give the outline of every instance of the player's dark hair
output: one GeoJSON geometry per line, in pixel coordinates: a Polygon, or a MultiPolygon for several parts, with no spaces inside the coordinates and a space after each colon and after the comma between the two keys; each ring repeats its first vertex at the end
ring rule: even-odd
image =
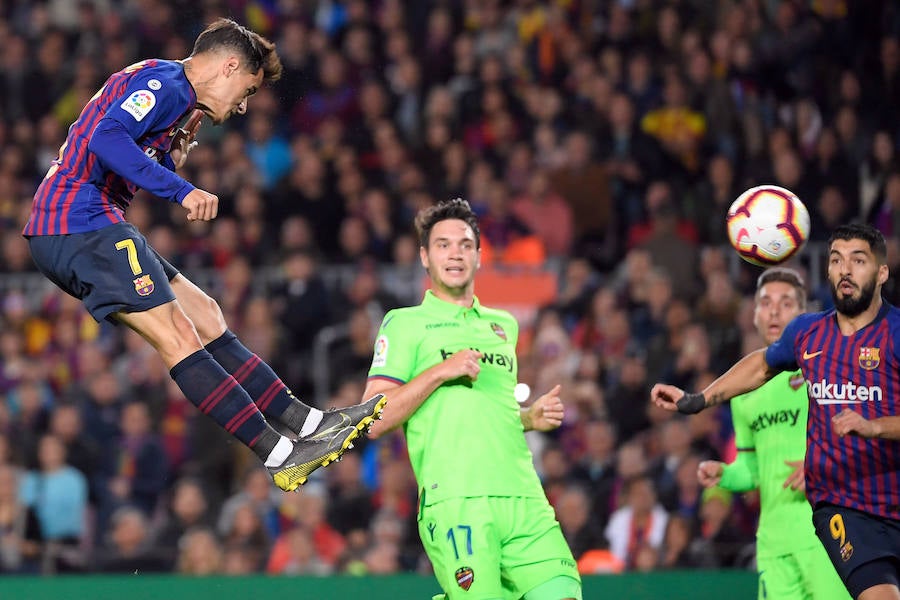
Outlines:
{"type": "Polygon", "coordinates": [[[772,282],[783,282],[792,286],[795,290],[798,302],[801,308],[805,309],[807,302],[807,292],[804,280],[798,271],[785,267],[772,267],[767,269],[758,277],[756,288],[757,294],[763,286],[772,282]]]}
{"type": "Polygon", "coordinates": [[[220,18],[212,23],[196,38],[191,56],[221,48],[227,48],[237,51],[244,58],[247,68],[251,73],[255,73],[262,69],[265,82],[277,81],[282,75],[282,65],[275,49],[274,43],[230,19],[220,18]]]}
{"type": "Polygon", "coordinates": [[[477,221],[477,217],[467,201],[459,197],[451,200],[440,202],[423,210],[416,216],[415,223],[421,247],[428,248],[432,229],[439,222],[446,220],[462,220],[471,227],[475,236],[476,248],[480,248],[480,232],[477,221]]]}
{"type": "Polygon", "coordinates": [[[853,223],[839,226],[833,231],[828,241],[828,247],[830,252],[831,247],[836,240],[862,240],[868,243],[870,249],[880,264],[885,264],[887,259],[887,252],[886,241],[882,232],[870,224],[853,223]]]}

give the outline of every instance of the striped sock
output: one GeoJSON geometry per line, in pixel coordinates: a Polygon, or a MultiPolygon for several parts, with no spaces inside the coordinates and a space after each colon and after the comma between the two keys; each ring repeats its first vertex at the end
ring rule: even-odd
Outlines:
{"type": "Polygon", "coordinates": [[[321,421],[321,413],[317,410],[312,409],[294,396],[268,364],[263,361],[243,345],[234,333],[226,331],[223,335],[206,345],[206,349],[221,366],[236,379],[254,401],[261,412],[270,417],[274,417],[295,432],[300,432],[311,416],[317,416],[321,421]]]}
{"type": "Polygon", "coordinates": [[[261,459],[265,460],[282,437],[267,424],[263,416],[247,393],[238,383],[212,356],[207,350],[201,349],[182,360],[170,370],[170,375],[185,395],[200,411],[209,416],[227,431],[254,451],[261,459]]]}

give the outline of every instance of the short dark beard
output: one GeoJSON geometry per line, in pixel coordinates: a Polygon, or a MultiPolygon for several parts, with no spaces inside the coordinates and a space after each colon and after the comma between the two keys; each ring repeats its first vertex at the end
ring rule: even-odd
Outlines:
{"type": "Polygon", "coordinates": [[[860,297],[855,299],[851,296],[847,297],[843,297],[839,295],[838,289],[840,280],[837,285],[831,284],[831,293],[835,308],[841,314],[851,318],[859,315],[870,307],[874,298],[876,285],[876,280],[874,277],[870,282],[860,288],[860,297]]]}

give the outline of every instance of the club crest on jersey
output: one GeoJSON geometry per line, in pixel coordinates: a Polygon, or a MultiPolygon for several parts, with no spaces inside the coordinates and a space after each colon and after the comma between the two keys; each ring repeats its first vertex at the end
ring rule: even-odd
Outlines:
{"type": "Polygon", "coordinates": [[[788,382],[790,387],[794,390],[796,390],[803,386],[805,382],[803,375],[798,373],[790,377],[788,382]]]}
{"type": "Polygon", "coordinates": [[[845,544],[840,547],[840,554],[843,561],[846,562],[852,557],[854,549],[850,542],[846,542],[845,544]]]}
{"type": "Polygon", "coordinates": [[[463,566],[455,571],[455,578],[457,583],[463,590],[468,591],[473,583],[474,581],[474,573],[472,568],[463,566]]]}
{"type": "Polygon", "coordinates": [[[155,95],[149,90],[142,89],[134,92],[121,104],[121,108],[133,116],[136,121],[141,121],[152,109],[156,103],[155,95]]]}
{"type": "Polygon", "coordinates": [[[872,370],[877,368],[880,363],[880,348],[874,347],[861,347],[858,358],[858,363],[860,367],[866,370],[872,370]]]}
{"type": "Polygon", "coordinates": [[[375,342],[373,359],[372,363],[372,367],[381,367],[385,366],[387,357],[388,347],[388,340],[386,336],[383,335],[378,337],[375,342]]]}
{"type": "Polygon", "coordinates": [[[154,283],[149,275],[143,275],[133,280],[136,292],[141,296],[147,296],[153,292],[155,288],[154,283]]]}
{"type": "Polygon", "coordinates": [[[493,332],[503,340],[507,340],[507,336],[504,330],[498,323],[493,322],[490,324],[493,332]]]}

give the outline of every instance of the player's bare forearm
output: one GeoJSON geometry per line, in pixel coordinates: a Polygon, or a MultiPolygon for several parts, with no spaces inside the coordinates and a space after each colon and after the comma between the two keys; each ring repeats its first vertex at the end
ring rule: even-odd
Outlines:
{"type": "Polygon", "coordinates": [[[836,434],[840,436],[850,435],[870,439],[882,439],[896,441],[900,441],[900,416],[886,416],[869,420],[864,418],[860,413],[850,409],[844,409],[842,412],[832,417],[833,428],[836,434]]]}
{"type": "Polygon", "coordinates": [[[389,381],[374,379],[369,382],[363,398],[368,398],[377,393],[384,393],[388,401],[381,420],[375,422],[369,433],[370,437],[375,438],[394,429],[404,423],[439,386],[446,382],[456,380],[476,381],[480,370],[481,351],[465,349],[456,352],[448,358],[434,365],[415,376],[408,382],[402,385],[389,381]]]}
{"type": "Polygon", "coordinates": [[[433,366],[405,384],[398,385],[389,381],[376,379],[369,382],[363,398],[369,398],[378,393],[384,393],[388,400],[381,419],[374,422],[369,431],[369,437],[375,439],[401,426],[444,381],[433,366]]]}
{"type": "Polygon", "coordinates": [[[726,402],[732,398],[760,387],[777,373],[768,366],[765,360],[765,350],[761,349],[746,355],[725,373],[714,381],[701,392],[689,393],[673,385],[658,383],[653,386],[650,393],[652,402],[657,406],[666,410],[679,412],[685,414],[695,414],[707,408],[726,402]]]}
{"type": "Polygon", "coordinates": [[[772,370],[765,361],[765,349],[760,349],[745,356],[724,374],[715,380],[702,392],[706,402],[706,407],[711,407],[729,401],[730,399],[758,388],[778,373],[772,370]]]}
{"type": "Polygon", "coordinates": [[[874,438],[897,441],[900,441],[900,417],[896,416],[879,417],[873,420],[872,419],[873,433],[874,438]]]}

